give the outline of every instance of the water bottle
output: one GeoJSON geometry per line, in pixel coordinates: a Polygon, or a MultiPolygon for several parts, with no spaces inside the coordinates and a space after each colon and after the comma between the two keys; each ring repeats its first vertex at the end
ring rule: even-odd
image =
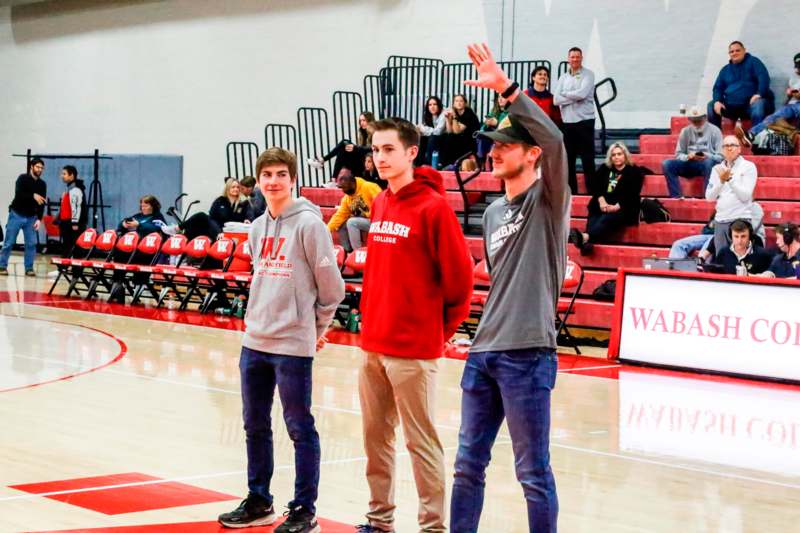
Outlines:
{"type": "Polygon", "coordinates": [[[438,169],[439,152],[435,149],[432,153],[431,160],[431,165],[434,169],[438,169]]]}
{"type": "Polygon", "coordinates": [[[238,318],[243,318],[245,314],[245,304],[244,306],[245,298],[243,295],[240,295],[234,304],[234,309],[232,314],[238,318]]]}
{"type": "Polygon", "coordinates": [[[681,116],[686,115],[687,108],[685,104],[681,103],[679,107],[679,112],[681,116]]]}

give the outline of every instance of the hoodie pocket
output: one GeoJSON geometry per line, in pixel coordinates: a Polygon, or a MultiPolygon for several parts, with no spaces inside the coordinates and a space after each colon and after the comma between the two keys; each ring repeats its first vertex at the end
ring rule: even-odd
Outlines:
{"type": "Polygon", "coordinates": [[[292,277],[287,279],[271,280],[267,283],[263,283],[255,291],[251,291],[251,299],[249,303],[246,321],[248,333],[254,337],[267,338],[285,338],[294,336],[299,320],[295,281],[292,277]]]}

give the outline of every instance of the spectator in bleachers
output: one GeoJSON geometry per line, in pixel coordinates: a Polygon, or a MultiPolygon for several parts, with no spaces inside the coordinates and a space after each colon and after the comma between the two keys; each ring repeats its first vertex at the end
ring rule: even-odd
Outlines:
{"type": "Polygon", "coordinates": [[[466,96],[462,94],[458,94],[453,97],[452,107],[444,111],[446,128],[446,133],[441,139],[441,145],[439,167],[444,167],[452,163],[462,156],[477,149],[474,134],[480,127],[480,121],[475,113],[468,104],[466,96]]]}
{"type": "Polygon", "coordinates": [[[724,273],[742,275],[754,275],[761,274],[769,268],[772,258],[770,254],[754,242],[754,229],[749,219],[737,219],[730,224],[729,232],[731,240],[731,244],[717,251],[715,262],[723,267],[724,273]]]}
{"type": "Polygon", "coordinates": [[[19,175],[15,184],[15,194],[9,206],[9,214],[2,249],[0,253],[0,275],[8,275],[8,261],[13,246],[16,242],[18,234],[22,230],[24,238],[24,264],[26,276],[35,276],[34,265],[38,232],[47,202],[47,197],[46,183],[40,178],[45,166],[41,158],[34,158],[29,163],[27,173],[19,175]]]}
{"type": "Polygon", "coordinates": [[[782,119],[788,122],[795,127],[800,123],[800,53],[794,56],[794,69],[790,77],[786,91],[786,104],[774,113],[768,116],[762,121],[758,123],[753,122],[752,128],[745,132],[741,126],[737,125],[735,131],[736,136],[744,146],[761,145],[761,139],[756,140],[762,132],[782,119]]]}
{"type": "Polygon", "coordinates": [[[337,179],[337,184],[344,194],[336,211],[328,223],[328,229],[332,232],[338,232],[339,242],[346,251],[350,252],[363,246],[362,232],[368,232],[370,225],[370,211],[374,198],[381,193],[381,188],[376,184],[354,176],[348,169],[342,169],[337,179]]]}
{"type": "Polygon", "coordinates": [[[560,127],[562,124],[561,114],[559,108],[554,102],[554,95],[547,89],[550,76],[550,72],[548,68],[543,66],[538,66],[532,71],[529,87],[525,90],[525,94],[536,102],[550,118],[555,123],[560,127]]]}
{"type": "Polygon", "coordinates": [[[582,66],[582,49],[573,46],[568,53],[569,68],[559,79],[553,92],[554,104],[559,106],[563,122],[564,142],[567,153],[569,176],[569,184],[572,194],[578,194],[576,170],[576,159],[580,155],[585,181],[595,174],[595,151],[594,128],[595,123],[594,80],[594,73],[582,66]]]}
{"type": "Polygon", "coordinates": [[[66,191],[62,194],[59,212],[57,216],[63,257],[68,257],[81,233],[87,228],[87,215],[85,189],[83,180],[79,179],[77,168],[71,165],[67,165],[62,168],[61,177],[66,187],[66,191]]]}
{"type": "Polygon", "coordinates": [[[757,179],[757,170],[755,165],[741,156],[741,146],[736,136],[730,135],[723,138],[723,162],[713,167],[705,195],[707,200],[716,200],[716,207],[714,245],[717,251],[724,249],[730,245],[729,226],[735,219],[744,219],[752,222],[753,216],[753,193],[757,179]]]}
{"type": "MultiPolygon", "coordinates": [[[[480,129],[483,132],[496,130],[499,124],[504,120],[508,113],[505,109],[507,100],[499,94],[495,94],[493,106],[491,112],[484,118],[484,122],[480,129]]],[[[493,142],[490,138],[484,136],[480,136],[476,139],[477,151],[477,156],[480,162],[484,161],[490,150],[493,142]]]]}
{"type": "Polygon", "coordinates": [[[152,195],[146,195],[140,198],[140,211],[132,216],[124,218],[119,224],[117,228],[117,233],[126,233],[131,231],[135,231],[142,237],[154,232],[161,232],[166,225],[166,222],[161,212],[161,205],[158,199],[152,195]]]}
{"type": "Polygon", "coordinates": [[[713,99],[708,104],[708,120],[719,128],[723,116],[735,120],[750,118],[753,124],[761,122],[774,108],[774,96],[770,88],[770,76],[764,64],[757,58],[748,53],[741,41],[734,41],[728,46],[729,63],[721,69],[713,87],[713,99]]]}
{"type": "Polygon", "coordinates": [[[242,197],[248,201],[248,210],[246,219],[252,221],[262,214],[263,214],[266,208],[266,201],[260,189],[257,185],[257,179],[251,176],[245,176],[240,181],[240,193],[242,197]]]}
{"type": "Polygon", "coordinates": [[[723,160],[722,149],[722,131],[716,126],[708,122],[706,114],[698,107],[693,107],[689,110],[688,117],[690,123],[681,130],[676,146],[674,159],[665,160],[662,164],[669,192],[671,198],[683,198],[679,176],[688,177],[703,176],[704,190],[707,185],[713,166],[723,160]]]}
{"type": "Polygon", "coordinates": [[[773,278],[796,278],[800,279],[800,226],[792,223],[788,223],[782,225],[777,228],[777,243],[780,253],[773,258],[768,270],[763,273],[762,276],[773,278]]]}
{"type": "Polygon", "coordinates": [[[363,172],[363,160],[365,155],[371,151],[371,144],[372,128],[375,120],[372,112],[364,112],[359,114],[356,143],[349,139],[343,139],[325,156],[308,159],[308,163],[312,168],[322,169],[327,161],[336,157],[332,174],[337,177],[342,168],[348,168],[353,174],[358,175],[363,172]]]}
{"type": "Polygon", "coordinates": [[[444,113],[444,108],[441,99],[437,96],[430,96],[426,101],[423,117],[422,124],[417,125],[417,129],[421,137],[420,154],[417,159],[416,163],[431,165],[433,151],[440,151],[440,136],[444,134],[446,129],[446,119],[444,113]]]}
{"type": "Polygon", "coordinates": [[[388,187],[388,182],[380,177],[375,166],[372,154],[371,152],[364,157],[364,172],[362,176],[365,181],[377,184],[383,191],[388,187]]]}
{"type": "Polygon", "coordinates": [[[592,183],[592,197],[588,205],[589,214],[585,233],[574,228],[570,230],[570,241],[580,249],[581,255],[591,254],[594,243],[606,242],[609,236],[623,227],[638,224],[641,200],[640,196],[646,170],[633,164],[629,151],[624,143],[618,142],[610,145],[605,162],[598,168],[592,183]]]}
{"type": "Polygon", "coordinates": [[[227,222],[249,223],[253,221],[248,217],[251,211],[249,202],[242,198],[240,183],[234,178],[228,178],[225,183],[223,194],[214,200],[208,213],[202,212],[197,213],[188,218],[182,224],[166,226],[163,231],[171,235],[181,232],[190,240],[202,235],[207,236],[214,241],[223,230],[224,226],[227,222]]]}

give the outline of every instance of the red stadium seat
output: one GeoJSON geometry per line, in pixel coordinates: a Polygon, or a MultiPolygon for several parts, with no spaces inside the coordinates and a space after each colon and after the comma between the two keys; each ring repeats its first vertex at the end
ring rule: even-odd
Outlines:
{"type": "Polygon", "coordinates": [[[559,299],[556,312],[556,326],[558,335],[563,334],[566,341],[570,343],[575,350],[577,354],[581,353],[576,340],[567,327],[567,318],[574,313],[575,302],[584,280],[584,275],[583,270],[580,265],[568,259],[567,262],[565,276],[562,288],[562,292],[569,292],[572,294],[566,299],[559,299]]]}
{"type": "Polygon", "coordinates": [[[62,258],[52,258],[51,261],[57,268],[57,276],[47,294],[52,294],[56,286],[62,277],[67,281],[69,285],[66,295],[69,296],[73,292],[79,293],[78,285],[80,284],[88,289],[89,282],[84,275],[81,266],[81,262],[87,260],[90,256],[95,247],[95,243],[97,239],[97,231],[93,228],[88,228],[78,238],[74,244],[70,253],[70,257],[62,258]]]}

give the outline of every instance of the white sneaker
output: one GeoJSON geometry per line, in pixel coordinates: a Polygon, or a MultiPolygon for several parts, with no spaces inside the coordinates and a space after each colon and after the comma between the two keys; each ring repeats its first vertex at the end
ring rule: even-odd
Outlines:
{"type": "Polygon", "coordinates": [[[178,225],[174,224],[172,225],[166,225],[161,227],[162,232],[166,234],[171,236],[176,235],[180,233],[180,229],[178,225]]]}
{"type": "Polygon", "coordinates": [[[52,279],[57,277],[58,275],[58,270],[54,270],[49,272],[48,271],[47,278],[52,279]]]}
{"type": "Polygon", "coordinates": [[[324,165],[323,161],[317,158],[310,158],[307,160],[307,164],[311,167],[317,169],[323,169],[324,165]]]}

